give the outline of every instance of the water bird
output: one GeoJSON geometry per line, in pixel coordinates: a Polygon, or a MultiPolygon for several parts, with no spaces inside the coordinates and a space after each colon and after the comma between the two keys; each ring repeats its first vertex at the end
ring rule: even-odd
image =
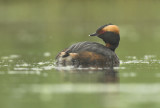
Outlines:
{"type": "Polygon", "coordinates": [[[119,59],[116,54],[114,50],[118,47],[120,39],[119,28],[117,25],[110,24],[106,24],[98,28],[95,33],[88,35],[91,36],[96,36],[102,39],[105,43],[105,45],[95,42],[89,42],[87,41],[76,43],[65,49],[58,54],[55,59],[56,59],[56,65],[59,66],[67,66],[82,67],[94,67],[98,68],[111,67],[118,67],[119,65],[119,59]]]}

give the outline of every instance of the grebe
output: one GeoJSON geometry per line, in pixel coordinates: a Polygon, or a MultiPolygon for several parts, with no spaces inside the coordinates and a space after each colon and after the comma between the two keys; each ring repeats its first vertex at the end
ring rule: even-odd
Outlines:
{"type": "Polygon", "coordinates": [[[86,42],[80,42],[72,45],[68,48],[65,49],[56,56],[56,65],[59,66],[65,66],[84,67],[98,67],[102,68],[107,67],[115,67],[119,66],[119,59],[116,54],[114,50],[118,47],[120,39],[119,30],[118,26],[111,24],[107,24],[100,27],[95,31],[97,32],[88,36],[96,36],[100,38],[104,41],[106,45],[103,45],[99,43],[94,42],[90,42],[84,41],[86,42]]]}

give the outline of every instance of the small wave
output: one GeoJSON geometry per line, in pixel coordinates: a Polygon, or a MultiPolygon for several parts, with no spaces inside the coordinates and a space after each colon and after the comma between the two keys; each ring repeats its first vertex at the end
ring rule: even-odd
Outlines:
{"type": "Polygon", "coordinates": [[[112,67],[114,68],[106,67],[102,68],[96,67],[84,67],[86,68],[82,67],[77,67],[77,68],[73,66],[54,66],[54,69],[61,71],[62,70],[94,70],[92,71],[97,70],[102,70],[115,69],[115,70],[118,69],[127,69],[124,67],[112,67]]]}
{"type": "Polygon", "coordinates": [[[156,55],[144,55],[142,58],[138,59],[138,57],[134,56],[126,56],[127,60],[122,60],[121,59],[120,64],[140,64],[138,63],[145,64],[158,63],[160,63],[160,60],[158,60],[156,55]]]}
{"type": "Polygon", "coordinates": [[[42,85],[34,84],[29,86],[23,86],[19,88],[16,88],[15,91],[17,93],[26,93],[30,92],[34,93],[49,94],[60,94],[77,93],[119,93],[128,93],[136,95],[142,94],[151,95],[149,94],[154,94],[159,95],[160,88],[160,84],[159,83],[155,84],[144,84],[146,83],[138,84],[134,83],[128,84],[95,84],[85,84],[81,83],[83,84],[46,84],[42,85]]]}

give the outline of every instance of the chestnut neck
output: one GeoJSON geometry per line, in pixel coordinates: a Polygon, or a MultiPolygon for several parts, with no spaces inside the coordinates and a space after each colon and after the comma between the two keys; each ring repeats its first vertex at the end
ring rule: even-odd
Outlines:
{"type": "Polygon", "coordinates": [[[105,46],[113,51],[115,51],[115,49],[119,46],[117,45],[112,45],[108,43],[107,42],[105,46]]]}

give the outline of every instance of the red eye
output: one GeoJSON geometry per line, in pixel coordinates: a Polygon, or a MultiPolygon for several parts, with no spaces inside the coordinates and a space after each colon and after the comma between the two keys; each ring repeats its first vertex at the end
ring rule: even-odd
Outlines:
{"type": "Polygon", "coordinates": [[[106,31],[101,30],[97,32],[99,33],[97,34],[102,34],[106,31]]]}

